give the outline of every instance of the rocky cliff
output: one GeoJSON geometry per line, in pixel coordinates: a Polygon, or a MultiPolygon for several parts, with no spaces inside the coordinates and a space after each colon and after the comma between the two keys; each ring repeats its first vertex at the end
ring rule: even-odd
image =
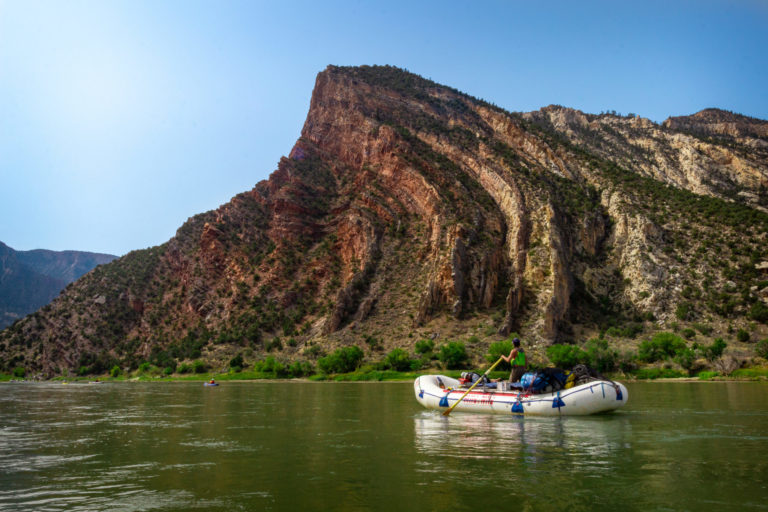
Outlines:
{"type": "Polygon", "coordinates": [[[20,365],[51,375],[67,370],[102,371],[114,363],[133,368],[142,360],[173,368],[177,361],[203,358],[216,367],[238,352],[252,359],[274,350],[285,360],[311,359],[338,346],[358,344],[372,361],[382,356],[378,351],[399,347],[411,351],[419,338],[470,339],[470,351],[478,358],[492,341],[516,330],[533,346],[574,340],[613,328],[615,334],[666,327],[673,322],[707,322],[719,329],[746,322],[766,297],[768,159],[763,132],[768,123],[724,112],[671,119],[660,126],[642,118],[587,114],[557,106],[526,114],[512,113],[397,68],[379,66],[351,68],[330,67],[318,75],[305,125],[295,146],[268,179],[218,209],[190,218],[167,244],[128,255],[79,279],[49,306],[0,334],[0,359],[5,370],[20,365]]]}

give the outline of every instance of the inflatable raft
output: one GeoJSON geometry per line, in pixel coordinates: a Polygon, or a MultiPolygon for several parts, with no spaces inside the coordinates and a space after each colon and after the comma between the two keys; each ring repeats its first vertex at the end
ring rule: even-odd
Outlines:
{"type": "MultiPolygon", "coordinates": [[[[507,389],[507,382],[495,389],[478,385],[455,407],[454,411],[482,413],[538,415],[549,416],[574,415],[590,415],[614,410],[626,404],[629,393],[624,385],[607,380],[597,379],[568,388],[550,392],[534,393],[524,390],[507,389]]],[[[440,375],[426,375],[415,378],[414,389],[417,400],[427,409],[445,410],[452,406],[467,391],[467,387],[462,388],[459,380],[440,375]]]]}

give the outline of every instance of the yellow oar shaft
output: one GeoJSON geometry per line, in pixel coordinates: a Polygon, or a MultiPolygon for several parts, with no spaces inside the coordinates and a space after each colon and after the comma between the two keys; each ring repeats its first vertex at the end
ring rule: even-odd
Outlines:
{"type": "Polygon", "coordinates": [[[473,385],[448,409],[442,414],[446,416],[449,415],[452,411],[465,397],[469,393],[498,365],[503,359],[503,357],[500,357],[481,377],[477,379],[473,385]]]}

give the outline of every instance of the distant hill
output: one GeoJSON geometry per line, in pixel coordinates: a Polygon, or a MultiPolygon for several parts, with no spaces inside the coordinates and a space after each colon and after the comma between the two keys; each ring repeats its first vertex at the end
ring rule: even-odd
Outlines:
{"type": "Polygon", "coordinates": [[[117,256],[77,251],[56,251],[44,250],[16,251],[0,241],[0,329],[37,310],[55,298],[66,285],[74,281],[98,265],[114,260],[117,256]]]}

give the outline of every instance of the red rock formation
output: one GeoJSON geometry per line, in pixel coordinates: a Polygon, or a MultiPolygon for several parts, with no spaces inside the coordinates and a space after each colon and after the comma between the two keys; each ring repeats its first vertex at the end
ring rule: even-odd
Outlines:
{"type": "MultiPolygon", "coordinates": [[[[717,198],[739,198],[759,206],[768,161],[759,150],[746,154],[742,148],[761,146],[753,131],[739,130],[740,141],[719,144],[637,118],[587,114],[555,106],[519,116],[398,69],[385,67],[329,68],[318,75],[306,121],[296,144],[269,179],[217,209],[189,219],[166,245],[135,252],[88,275],[60,297],[51,307],[0,335],[2,365],[22,364],[51,374],[84,366],[96,371],[109,364],[131,365],[148,358],[157,363],[201,357],[221,366],[236,352],[248,346],[256,356],[273,347],[272,337],[282,337],[285,360],[310,357],[312,345],[329,349],[375,337],[385,349],[411,346],[419,337],[440,331],[452,336],[483,335],[475,357],[500,333],[520,332],[529,344],[546,344],[572,337],[574,325],[595,332],[606,324],[648,313],[664,322],[675,309],[690,272],[709,274],[715,291],[735,277],[693,257],[715,247],[747,266],[746,254],[762,255],[759,237],[768,218],[746,206],[692,195],[685,188],[717,198]],[[754,240],[739,240],[734,218],[745,219],[754,240]],[[699,221],[696,236],[690,235],[689,219],[699,221]],[[721,218],[711,209],[718,205],[729,214],[721,218]],[[694,210],[677,213],[670,206],[694,210]]],[[[747,305],[738,305],[733,314],[746,311],[747,305]]]]}

